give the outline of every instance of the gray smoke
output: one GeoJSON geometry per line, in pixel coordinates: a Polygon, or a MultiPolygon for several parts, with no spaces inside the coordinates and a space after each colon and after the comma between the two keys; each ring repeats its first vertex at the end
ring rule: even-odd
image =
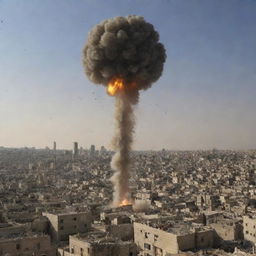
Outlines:
{"type": "Polygon", "coordinates": [[[130,155],[131,147],[133,140],[133,136],[135,122],[134,117],[133,106],[130,101],[129,97],[124,94],[116,98],[116,130],[115,135],[113,139],[113,146],[116,153],[112,159],[111,166],[115,173],[111,179],[114,185],[114,198],[113,205],[117,206],[125,199],[130,202],[129,184],[130,172],[130,155]]]}
{"type": "Polygon", "coordinates": [[[132,15],[125,17],[114,17],[116,18],[106,20],[95,26],[90,32],[84,51],[84,55],[83,62],[86,74],[93,83],[107,85],[111,78],[118,75],[120,76],[128,83],[132,81],[136,81],[137,89],[146,89],[161,76],[163,69],[163,65],[165,61],[166,57],[164,46],[159,41],[159,35],[157,31],[155,31],[153,25],[145,21],[143,17],[132,15]]]}
{"type": "Polygon", "coordinates": [[[145,21],[143,17],[131,15],[126,17],[117,17],[106,20],[95,26],[90,32],[84,50],[83,62],[87,76],[93,83],[107,85],[114,77],[121,77],[125,85],[125,90],[116,95],[116,131],[113,142],[113,146],[116,152],[112,160],[111,165],[115,172],[112,181],[114,184],[114,206],[118,206],[124,199],[130,200],[129,188],[130,166],[130,154],[135,122],[134,120],[133,105],[137,103],[139,98],[139,90],[149,88],[153,82],[157,81],[161,75],[166,57],[164,46],[159,41],[159,34],[154,29],[153,25],[145,21]]]}

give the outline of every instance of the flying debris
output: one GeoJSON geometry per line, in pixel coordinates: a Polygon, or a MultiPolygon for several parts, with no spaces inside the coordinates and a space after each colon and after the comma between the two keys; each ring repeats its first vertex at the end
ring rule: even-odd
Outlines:
{"type": "Polygon", "coordinates": [[[95,26],[90,32],[85,46],[83,52],[83,64],[88,77],[94,84],[101,84],[107,87],[107,93],[112,96],[116,96],[116,132],[113,141],[113,146],[116,152],[112,160],[111,165],[115,172],[112,181],[114,185],[114,196],[113,205],[116,206],[131,204],[131,200],[129,190],[130,164],[130,154],[135,123],[133,107],[139,101],[139,91],[150,87],[154,82],[158,80],[162,73],[166,55],[164,46],[159,41],[159,35],[152,25],[144,20],[141,16],[130,15],[126,17],[117,17],[106,20],[95,26]]]}

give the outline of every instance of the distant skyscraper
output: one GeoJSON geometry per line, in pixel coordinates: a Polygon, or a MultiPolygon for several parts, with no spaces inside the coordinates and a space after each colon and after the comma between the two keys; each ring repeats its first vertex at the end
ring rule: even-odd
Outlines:
{"type": "Polygon", "coordinates": [[[53,150],[56,151],[56,142],[54,140],[53,145],[53,150]]]}
{"type": "Polygon", "coordinates": [[[74,142],[73,154],[74,156],[78,156],[79,151],[78,148],[78,142],[74,142]]]}
{"type": "Polygon", "coordinates": [[[95,155],[95,145],[91,145],[90,152],[91,157],[92,156],[95,155]]]}

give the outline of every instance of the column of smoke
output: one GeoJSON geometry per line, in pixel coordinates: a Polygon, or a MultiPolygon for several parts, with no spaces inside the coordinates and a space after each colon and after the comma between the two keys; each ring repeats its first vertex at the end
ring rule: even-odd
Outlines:
{"type": "Polygon", "coordinates": [[[113,141],[113,146],[116,152],[112,160],[111,165],[115,172],[112,178],[112,181],[114,185],[114,198],[113,205],[117,206],[121,204],[130,203],[129,188],[128,183],[130,176],[130,155],[131,147],[133,139],[133,134],[135,122],[134,118],[132,102],[124,95],[116,98],[116,130],[115,135],[113,141]]]}
{"type": "Polygon", "coordinates": [[[122,81],[122,86],[116,87],[112,96],[116,96],[116,121],[117,127],[113,142],[113,145],[116,152],[112,160],[111,166],[115,171],[112,181],[114,185],[114,193],[113,206],[121,205],[125,202],[129,202],[130,198],[129,192],[130,162],[130,152],[133,139],[134,124],[133,106],[138,102],[140,90],[149,88],[161,75],[166,57],[164,46],[159,41],[159,36],[153,25],[145,21],[143,17],[131,15],[126,17],[118,17],[106,20],[95,26],[90,32],[83,52],[84,54],[83,62],[87,76],[93,83],[100,84],[109,87],[116,78],[122,81]]]}

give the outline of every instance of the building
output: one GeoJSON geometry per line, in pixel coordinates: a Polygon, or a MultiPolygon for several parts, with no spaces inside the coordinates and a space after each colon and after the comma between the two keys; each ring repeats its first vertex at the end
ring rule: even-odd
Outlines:
{"type": "Polygon", "coordinates": [[[0,255],[12,255],[29,256],[33,255],[48,256],[55,256],[56,254],[56,247],[55,247],[51,244],[50,237],[47,235],[21,235],[13,236],[13,235],[10,237],[2,237],[0,240],[0,255]]]}
{"type": "Polygon", "coordinates": [[[89,233],[70,236],[69,241],[69,248],[63,249],[59,249],[59,254],[62,256],[119,256],[137,256],[137,248],[134,242],[130,241],[122,241],[116,238],[111,237],[106,234],[108,233],[98,231],[96,232],[89,232],[89,233]]]}
{"type": "Polygon", "coordinates": [[[47,217],[50,223],[50,234],[52,239],[57,242],[62,241],[68,240],[69,236],[70,235],[74,234],[87,232],[90,229],[91,225],[91,214],[87,212],[71,212],[69,213],[42,213],[44,214],[42,215],[47,217]]]}
{"type": "Polygon", "coordinates": [[[215,234],[214,230],[208,227],[200,227],[192,229],[191,226],[185,223],[174,223],[169,222],[161,223],[156,223],[148,221],[147,223],[134,222],[134,240],[138,247],[140,251],[140,255],[164,256],[170,254],[176,254],[183,251],[194,249],[200,249],[213,247],[215,240],[215,234]]]}
{"type": "Polygon", "coordinates": [[[54,140],[53,145],[53,149],[55,153],[56,150],[56,142],[54,140]]]}
{"type": "Polygon", "coordinates": [[[73,147],[73,156],[76,157],[78,156],[79,151],[78,146],[78,142],[74,142],[73,147]]]}
{"type": "Polygon", "coordinates": [[[95,145],[91,145],[90,150],[90,155],[93,156],[95,155],[95,150],[96,152],[95,145]]]}
{"type": "Polygon", "coordinates": [[[209,225],[209,226],[213,228],[221,239],[230,241],[243,240],[243,226],[240,220],[227,219],[223,218],[223,219],[218,221],[217,223],[213,223],[209,225]]]}
{"type": "Polygon", "coordinates": [[[243,216],[243,225],[244,235],[244,239],[253,243],[256,244],[256,217],[247,216],[243,216]]]}

